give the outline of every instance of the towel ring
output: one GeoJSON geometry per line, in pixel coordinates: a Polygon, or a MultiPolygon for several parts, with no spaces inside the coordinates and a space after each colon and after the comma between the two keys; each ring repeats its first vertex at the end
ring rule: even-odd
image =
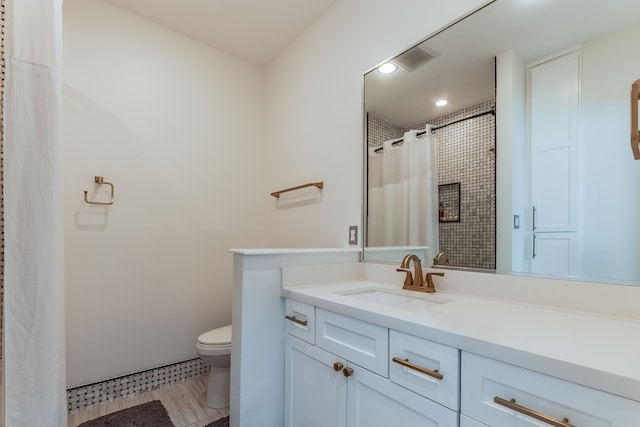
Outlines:
{"type": "Polygon", "coordinates": [[[88,192],[86,189],[84,192],[84,200],[87,204],[100,205],[112,205],[114,202],[114,186],[112,183],[104,181],[104,178],[101,176],[94,176],[94,182],[100,185],[106,185],[110,186],[110,202],[97,202],[88,200],[87,196],[88,192]]]}

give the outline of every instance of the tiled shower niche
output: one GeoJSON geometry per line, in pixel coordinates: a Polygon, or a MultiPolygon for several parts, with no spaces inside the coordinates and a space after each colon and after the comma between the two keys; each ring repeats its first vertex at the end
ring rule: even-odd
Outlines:
{"type": "MultiPolygon", "coordinates": [[[[438,175],[440,185],[460,183],[460,204],[459,221],[447,221],[439,222],[439,249],[445,252],[452,266],[481,269],[495,269],[495,252],[496,210],[495,187],[496,180],[495,169],[495,115],[487,114],[482,116],[457,123],[437,130],[438,142],[438,175]]],[[[427,122],[418,123],[408,128],[402,128],[379,117],[367,115],[367,142],[369,147],[380,146],[386,140],[398,138],[411,129],[424,130],[427,122]]],[[[495,100],[490,100],[468,108],[428,121],[434,126],[440,126],[464,118],[495,109],[495,100]]]]}

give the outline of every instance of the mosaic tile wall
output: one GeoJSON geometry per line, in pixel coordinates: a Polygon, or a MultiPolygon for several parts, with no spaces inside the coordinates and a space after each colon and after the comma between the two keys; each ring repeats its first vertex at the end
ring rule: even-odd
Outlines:
{"type": "MultiPolygon", "coordinates": [[[[482,269],[495,269],[495,219],[496,215],[495,186],[495,117],[490,114],[461,122],[436,131],[439,138],[438,162],[439,174],[439,184],[460,183],[460,222],[439,223],[439,238],[440,250],[445,252],[452,266],[482,269]]],[[[424,129],[427,122],[419,123],[405,129],[378,117],[370,115],[368,119],[367,132],[369,146],[380,146],[383,141],[399,137],[409,129],[424,129]]],[[[437,126],[493,109],[496,105],[493,99],[468,108],[431,120],[427,123],[437,126]]]]}
{"type": "Polygon", "coordinates": [[[403,136],[406,131],[405,129],[395,124],[374,115],[368,113],[367,118],[367,142],[369,147],[374,147],[381,146],[383,142],[391,139],[395,139],[403,136]]]}
{"type": "Polygon", "coordinates": [[[201,376],[206,375],[209,371],[209,366],[205,364],[198,358],[158,368],[89,385],[67,390],[67,401],[68,411],[72,412],[79,411],[106,402],[110,402],[139,394],[201,376]]]}
{"type": "MultiPolygon", "coordinates": [[[[439,185],[460,182],[460,222],[439,223],[439,236],[440,250],[447,254],[451,266],[455,266],[482,269],[495,269],[495,233],[496,229],[495,168],[495,117],[490,114],[458,123],[436,131],[439,138],[438,162],[439,172],[439,185]]],[[[433,125],[437,126],[493,109],[496,105],[493,99],[475,106],[428,121],[433,125]]],[[[426,123],[420,123],[411,127],[415,129],[424,129],[426,123]]]]}

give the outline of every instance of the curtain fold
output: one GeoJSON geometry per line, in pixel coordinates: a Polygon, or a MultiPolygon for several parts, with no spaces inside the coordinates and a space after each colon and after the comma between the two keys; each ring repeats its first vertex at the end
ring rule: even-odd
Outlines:
{"type": "Polygon", "coordinates": [[[61,103],[62,95],[61,70],[62,0],[6,0],[5,23],[6,68],[4,106],[4,165],[3,174],[5,186],[4,212],[5,224],[5,427],[42,426],[67,426],[65,390],[63,242],[61,103]]]}
{"type": "Polygon", "coordinates": [[[427,125],[425,137],[417,138],[418,130],[411,130],[405,133],[401,144],[393,145],[397,140],[388,140],[383,143],[383,150],[376,153],[374,148],[369,148],[368,169],[368,237],[367,246],[373,247],[388,246],[398,247],[411,246],[428,246],[427,262],[437,253],[438,246],[437,137],[431,133],[431,126],[427,125]]]}

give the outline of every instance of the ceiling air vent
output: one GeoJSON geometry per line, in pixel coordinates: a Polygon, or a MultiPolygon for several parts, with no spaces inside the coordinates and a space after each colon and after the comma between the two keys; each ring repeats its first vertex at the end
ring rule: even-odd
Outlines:
{"type": "Polygon", "coordinates": [[[437,53],[425,47],[418,45],[406,51],[394,58],[393,62],[410,72],[414,71],[422,66],[429,61],[437,56],[437,53]]]}

